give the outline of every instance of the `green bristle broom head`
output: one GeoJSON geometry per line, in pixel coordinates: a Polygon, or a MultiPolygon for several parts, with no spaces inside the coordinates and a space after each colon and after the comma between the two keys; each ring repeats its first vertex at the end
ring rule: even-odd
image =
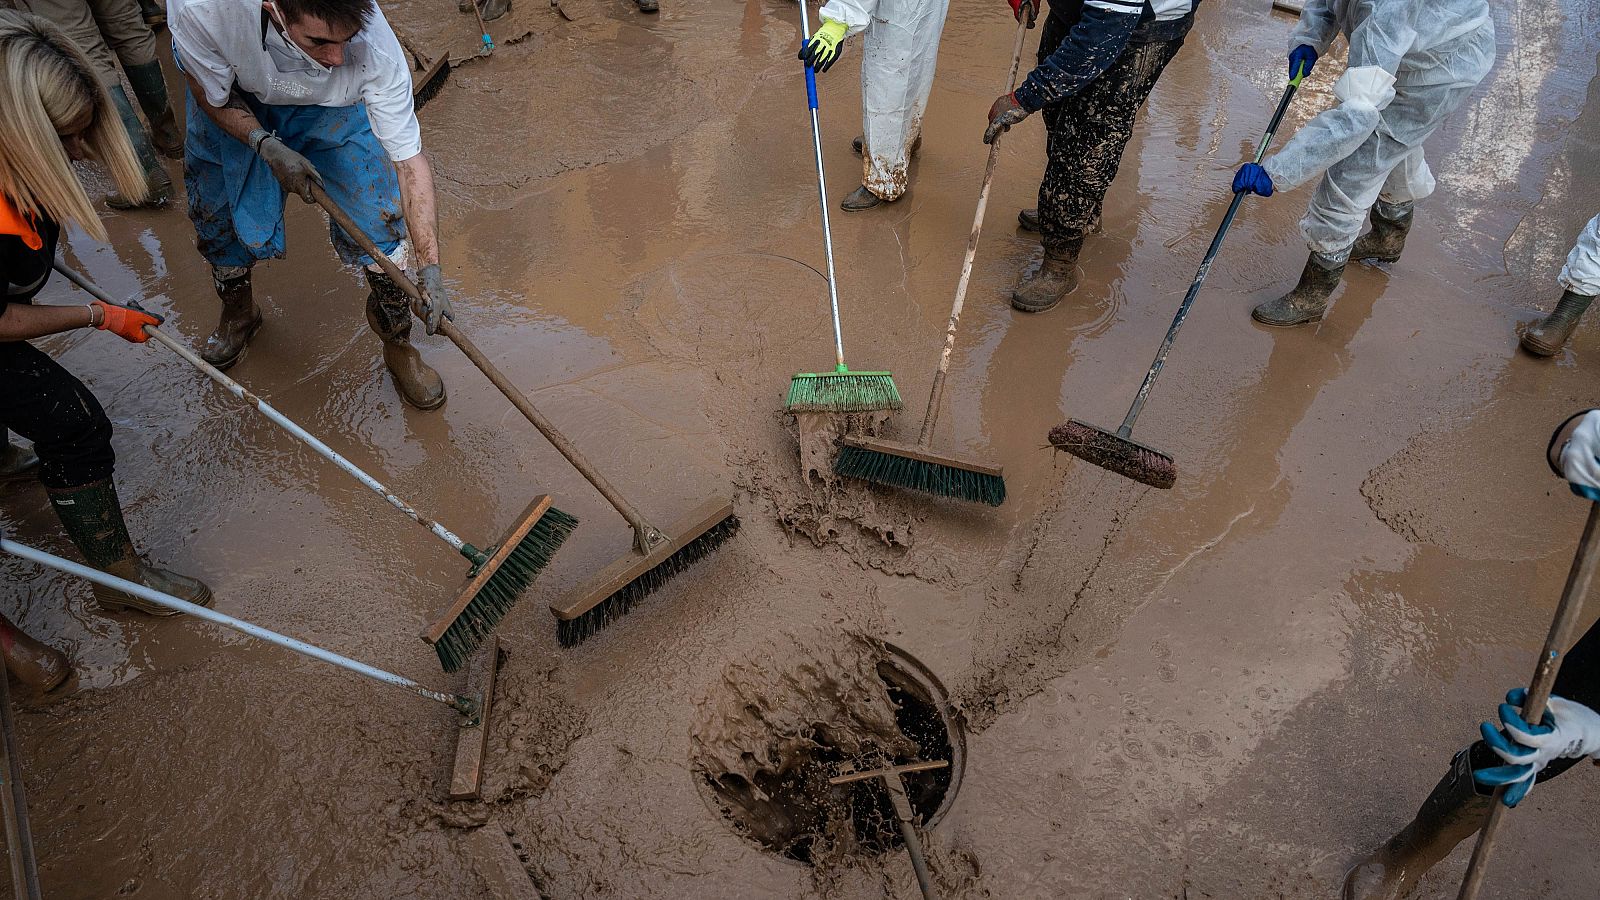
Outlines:
{"type": "Polygon", "coordinates": [[[841,448],[834,465],[835,472],[843,476],[965,501],[1001,506],[1007,497],[1003,475],[964,467],[959,460],[951,459],[943,463],[845,444],[841,448]]]}
{"type": "Polygon", "coordinates": [[[890,372],[851,372],[841,364],[834,373],[797,373],[792,379],[786,407],[788,412],[818,412],[851,413],[902,409],[903,403],[890,372]]]}

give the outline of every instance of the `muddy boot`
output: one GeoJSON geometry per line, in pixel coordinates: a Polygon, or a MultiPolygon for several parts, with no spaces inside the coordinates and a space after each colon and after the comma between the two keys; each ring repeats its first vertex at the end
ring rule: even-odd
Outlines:
{"type": "Polygon", "coordinates": [[[36,453],[31,449],[25,449],[9,442],[4,439],[4,429],[0,429],[0,482],[23,481],[36,479],[40,468],[40,461],[36,453]]]}
{"type": "Polygon", "coordinates": [[[108,91],[133,146],[139,161],[146,173],[147,195],[143,202],[135,202],[118,192],[106,195],[105,200],[109,208],[117,210],[154,209],[163,207],[170,201],[172,188],[170,178],[156,156],[149,134],[134,112],[123,87],[119,84],[108,91]]]}
{"type": "Polygon", "coordinates": [[[1539,357],[1552,357],[1563,348],[1575,329],[1582,315],[1593,301],[1595,297],[1578,294],[1566,289],[1553,311],[1541,321],[1524,332],[1520,339],[1520,345],[1526,352],[1539,357]]]}
{"type": "Polygon", "coordinates": [[[1058,249],[1046,247],[1043,259],[1038,269],[1024,279],[1012,293],[1011,306],[1020,311],[1032,313],[1044,312],[1052,308],[1076,288],[1078,284],[1077,260],[1084,240],[1080,238],[1068,242],[1058,249]]]}
{"type": "MultiPolygon", "coordinates": [[[[852,140],[851,146],[854,153],[859,156],[864,155],[865,139],[863,134],[852,140]]],[[[914,156],[918,154],[922,145],[922,135],[919,133],[912,143],[910,150],[910,154],[914,156]]]]}
{"type": "Polygon", "coordinates": [[[1038,233],[1041,229],[1037,208],[1019,210],[1018,217],[1018,222],[1021,229],[1029,232],[1038,233]]]}
{"type": "Polygon", "coordinates": [[[177,124],[162,71],[158,60],[139,65],[124,67],[124,71],[149,124],[152,143],[155,150],[166,157],[177,160],[183,159],[184,137],[177,124]]]}
{"type": "Polygon", "coordinates": [[[250,340],[264,323],[261,311],[254,301],[250,269],[243,269],[243,274],[226,280],[213,268],[214,288],[223,304],[217,327],[209,338],[201,354],[203,360],[224,371],[236,364],[242,357],[250,340]]]}
{"type": "Polygon", "coordinates": [[[24,684],[41,692],[48,692],[60,686],[71,672],[69,661],[63,653],[40,642],[19,629],[4,616],[0,616],[0,653],[3,657],[6,670],[24,684]]]}
{"type": "Polygon", "coordinates": [[[166,25],[167,18],[165,10],[153,0],[138,0],[143,20],[153,30],[157,30],[166,25]]]}
{"type": "Polygon", "coordinates": [[[863,211],[879,206],[887,202],[870,191],[865,185],[861,185],[841,201],[840,208],[846,212],[863,211]]]}
{"type": "Polygon", "coordinates": [[[1478,793],[1473,780],[1469,751],[1463,749],[1453,760],[1450,769],[1422,805],[1413,821],[1366,859],[1347,872],[1342,894],[1343,900],[1401,900],[1409,895],[1424,874],[1453,850],[1458,843],[1476,833],[1483,823],[1493,802],[1492,796],[1478,793]]]}
{"type": "Polygon", "coordinates": [[[367,317],[372,330],[383,339],[383,359],[404,402],[422,410],[431,410],[443,405],[446,399],[445,387],[439,374],[424,362],[409,340],[412,324],[409,298],[387,275],[368,271],[367,277],[371,290],[368,300],[367,317]]]}
{"type": "Polygon", "coordinates": [[[1414,219],[1414,207],[1412,203],[1389,204],[1379,201],[1371,212],[1372,229],[1357,240],[1352,248],[1350,259],[1389,262],[1396,262],[1402,253],[1406,237],[1414,219]]]}
{"type": "Polygon", "coordinates": [[[635,0],[640,11],[644,13],[655,13],[659,11],[659,7],[658,0],[635,0]]]}
{"type": "MultiPolygon", "coordinates": [[[[203,582],[150,565],[135,549],[128,533],[114,484],[108,479],[78,488],[51,489],[47,492],[51,503],[69,535],[89,565],[107,573],[202,606],[211,606],[213,594],[203,582]]],[[[157,616],[172,616],[176,612],[137,597],[96,584],[92,590],[102,609],[131,609],[157,616]]]]}
{"type": "Polygon", "coordinates": [[[1309,257],[1298,283],[1289,293],[1280,298],[1262,303],[1253,309],[1252,317],[1262,324],[1279,327],[1287,327],[1320,321],[1325,313],[1331,293],[1338,286],[1345,268],[1344,262],[1329,268],[1319,254],[1313,253],[1309,257]]]}

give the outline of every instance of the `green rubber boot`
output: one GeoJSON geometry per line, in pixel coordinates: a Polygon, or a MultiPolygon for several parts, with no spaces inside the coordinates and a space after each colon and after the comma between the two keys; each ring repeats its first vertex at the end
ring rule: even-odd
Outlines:
{"type": "Polygon", "coordinates": [[[118,192],[107,195],[104,199],[109,207],[116,210],[153,209],[164,207],[170,201],[172,189],[170,178],[156,156],[149,134],[134,112],[123,87],[119,84],[109,90],[110,96],[133,146],[139,161],[146,174],[148,194],[144,202],[136,202],[118,192]]]}
{"type": "Polygon", "coordinates": [[[1278,327],[1288,327],[1321,321],[1332,293],[1339,284],[1345,269],[1344,262],[1328,269],[1314,252],[1308,259],[1299,281],[1291,291],[1282,297],[1257,305],[1252,312],[1252,317],[1262,324],[1278,327]]]}
{"type": "Polygon", "coordinates": [[[1077,262],[1083,242],[1081,237],[1054,249],[1047,247],[1040,265],[1037,270],[1026,276],[1012,293],[1011,306],[1019,311],[1033,313],[1044,312],[1056,306],[1077,287],[1079,280],[1077,262]]]}
{"type": "Polygon", "coordinates": [[[124,66],[125,73],[143,112],[150,125],[150,133],[154,149],[166,157],[177,160],[183,159],[184,137],[178,126],[159,61],[133,66],[124,66]]]}
{"type": "Polygon", "coordinates": [[[1562,349],[1575,329],[1581,317],[1595,298],[1566,290],[1551,313],[1538,323],[1530,328],[1521,336],[1520,345],[1527,352],[1538,357],[1551,357],[1562,349]]]}
{"type": "MultiPolygon", "coordinates": [[[[107,479],[77,488],[48,490],[49,499],[69,536],[89,565],[104,572],[202,606],[210,606],[213,601],[211,590],[200,581],[150,565],[135,549],[129,536],[114,483],[107,479]]],[[[98,584],[92,589],[102,609],[130,609],[156,616],[176,615],[176,611],[98,584]]]]}
{"type": "Polygon", "coordinates": [[[1469,751],[1463,750],[1453,760],[1450,769],[1422,805],[1412,822],[1347,873],[1342,892],[1342,900],[1401,900],[1409,895],[1424,874],[1453,850],[1462,841],[1476,833],[1483,823],[1493,801],[1493,796],[1478,793],[1472,774],[1469,751]]]}

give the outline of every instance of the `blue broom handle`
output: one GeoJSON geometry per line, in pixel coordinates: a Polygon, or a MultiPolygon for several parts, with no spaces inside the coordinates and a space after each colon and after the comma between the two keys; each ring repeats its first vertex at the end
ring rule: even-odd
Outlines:
{"type": "Polygon", "coordinates": [[[466,715],[473,715],[475,700],[429,689],[402,676],[385,671],[304,642],[139,584],[1,537],[0,550],[41,565],[83,578],[101,586],[135,596],[164,608],[196,617],[248,635],[311,658],[334,665],[373,680],[403,688],[425,698],[451,706],[466,715]]]}
{"type": "MultiPolygon", "coordinates": [[[[146,334],[188,362],[234,396],[251,404],[261,413],[340,468],[468,558],[480,565],[487,560],[480,551],[438,523],[422,515],[378,481],[238,383],[198,356],[193,351],[154,326],[145,326],[146,334]]],[[[79,287],[103,302],[117,304],[109,296],[84,276],[57,260],[54,264],[55,269],[79,287]]]]}
{"type": "MultiPolygon", "coordinates": [[[[827,276],[836,349],[836,363],[839,370],[843,370],[845,366],[830,219],[825,181],[824,163],[818,116],[818,102],[814,68],[807,63],[805,67],[806,82],[817,173],[820,211],[825,242],[827,276]]],[[[806,0],[798,0],[802,25],[803,46],[811,38],[806,0]]]]}

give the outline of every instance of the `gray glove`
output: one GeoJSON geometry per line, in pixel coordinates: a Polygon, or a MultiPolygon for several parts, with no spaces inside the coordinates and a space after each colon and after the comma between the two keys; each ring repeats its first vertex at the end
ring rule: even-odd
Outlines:
{"type": "Polygon", "coordinates": [[[323,179],[307,158],[289,148],[275,135],[258,131],[252,135],[252,144],[259,156],[268,164],[279,183],[287,192],[298,194],[307,203],[316,202],[310,186],[314,184],[321,187],[323,179]]]}
{"type": "Polygon", "coordinates": [[[437,334],[444,319],[453,320],[453,309],[444,284],[439,264],[431,264],[421,268],[419,272],[420,286],[425,305],[424,309],[426,330],[429,335],[437,334]]]}

